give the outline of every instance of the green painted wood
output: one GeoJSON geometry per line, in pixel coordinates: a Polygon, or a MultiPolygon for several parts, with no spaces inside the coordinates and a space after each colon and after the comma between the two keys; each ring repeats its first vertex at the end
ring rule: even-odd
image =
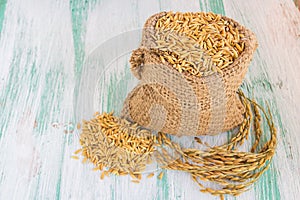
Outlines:
{"type": "Polygon", "coordinates": [[[1,0],[0,3],[0,37],[1,35],[1,34],[3,23],[5,11],[7,1],[5,0],[1,0]]]}
{"type": "MultiPolygon", "coordinates": [[[[278,5],[273,5],[269,10],[261,9],[260,6],[266,6],[268,5],[253,6],[249,7],[246,4],[242,9],[238,9],[240,4],[229,3],[230,10],[240,21],[242,23],[249,27],[258,35],[259,47],[255,55],[254,60],[250,66],[243,89],[248,90],[248,95],[258,100],[258,102],[266,107],[266,102],[269,103],[271,110],[278,132],[279,147],[274,159],[276,161],[271,164],[270,170],[266,172],[254,186],[256,193],[256,199],[285,199],[287,198],[280,180],[280,174],[283,172],[278,169],[278,164],[282,166],[292,164],[289,160],[284,161],[282,160],[285,164],[280,164],[276,162],[281,151],[286,152],[287,148],[286,147],[290,140],[287,136],[287,127],[288,125],[282,122],[282,107],[279,106],[280,98],[278,98],[282,86],[274,81],[274,77],[272,71],[281,68],[277,60],[285,58],[273,53],[275,51],[279,52],[281,48],[286,48],[287,43],[280,46],[280,42],[271,40],[265,41],[263,39],[269,37],[263,34],[262,29],[266,30],[273,25],[283,23],[286,17],[280,16],[281,9],[289,9],[287,8],[283,8],[282,4],[278,5]],[[271,20],[265,19],[258,22],[262,15],[263,11],[266,16],[272,14],[277,17],[277,23],[270,23],[271,20]],[[254,18],[252,14],[255,8],[256,13],[261,13],[257,17],[257,21],[249,21],[254,18]],[[278,50],[270,51],[266,47],[274,46],[278,50]],[[279,145],[281,141],[283,146],[279,145]],[[285,163],[286,161],[290,162],[289,164],[285,163]],[[277,9],[279,13],[275,13],[277,9]],[[270,56],[270,59],[265,59],[270,56]],[[247,18],[246,16],[252,16],[247,18]]],[[[282,33],[278,33],[279,37],[284,38],[284,34],[290,34],[283,28],[277,31],[282,33]]],[[[276,79],[282,80],[282,75],[277,74],[276,79]]],[[[294,37],[291,37],[287,40],[294,40],[294,37]]],[[[289,10],[294,10],[291,6],[289,10]]],[[[264,126],[264,130],[268,128],[264,126]]],[[[288,66],[283,64],[286,68],[288,66]]],[[[288,184],[291,186],[292,182],[288,184]]]]}
{"type": "MultiPolygon", "coordinates": [[[[74,71],[76,76],[76,85],[74,91],[75,96],[78,96],[78,92],[81,76],[82,68],[84,63],[85,53],[84,47],[85,47],[86,26],[86,22],[88,15],[89,11],[91,11],[91,7],[93,7],[97,1],[90,1],[70,0],[70,5],[72,24],[72,32],[74,45],[75,61],[74,71]]],[[[75,105],[77,103],[75,98],[75,105]]]]}

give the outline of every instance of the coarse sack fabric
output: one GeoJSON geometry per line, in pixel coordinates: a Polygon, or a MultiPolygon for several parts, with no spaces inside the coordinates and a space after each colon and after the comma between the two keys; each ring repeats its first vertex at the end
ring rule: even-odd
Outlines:
{"type": "Polygon", "coordinates": [[[233,23],[240,31],[244,35],[245,49],[234,62],[222,70],[222,73],[215,73],[211,75],[199,77],[186,73],[180,73],[168,62],[162,63],[157,51],[152,49],[153,39],[151,35],[154,31],[155,25],[157,20],[166,14],[166,12],[161,12],[150,17],[146,22],[144,26],[141,45],[138,49],[133,51],[130,60],[132,73],[139,81],[138,85],[129,93],[124,103],[122,113],[122,117],[135,122],[146,128],[179,136],[184,135],[213,135],[230,130],[243,122],[245,110],[236,92],[240,86],[246,73],[254,52],[258,45],[255,35],[249,30],[232,19],[222,16],[222,18],[233,23]]]}

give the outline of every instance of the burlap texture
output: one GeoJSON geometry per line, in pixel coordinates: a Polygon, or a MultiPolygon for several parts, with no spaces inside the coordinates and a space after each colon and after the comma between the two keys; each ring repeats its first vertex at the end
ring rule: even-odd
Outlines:
{"type": "Polygon", "coordinates": [[[180,73],[168,63],[162,63],[157,52],[149,48],[153,44],[153,40],[150,35],[154,29],[156,20],[167,13],[163,12],[154,15],[147,20],[145,24],[142,38],[141,47],[133,52],[130,60],[132,73],[141,81],[130,93],[125,100],[123,109],[122,116],[139,124],[147,128],[176,135],[214,135],[231,129],[240,124],[243,120],[244,109],[236,93],[242,82],[254,52],[257,47],[257,41],[255,35],[250,31],[233,20],[226,17],[221,17],[234,23],[241,31],[245,36],[245,49],[233,63],[222,70],[223,74],[217,73],[207,76],[197,77],[187,73],[180,73]]]}

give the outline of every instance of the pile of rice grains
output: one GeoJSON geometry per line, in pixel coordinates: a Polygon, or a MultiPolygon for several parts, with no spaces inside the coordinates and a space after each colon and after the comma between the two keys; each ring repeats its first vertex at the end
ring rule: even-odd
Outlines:
{"type": "MultiPolygon", "coordinates": [[[[200,186],[200,191],[218,196],[223,199],[225,194],[230,194],[236,196],[243,192],[263,174],[268,168],[275,151],[276,143],[276,132],[270,111],[267,112],[253,100],[248,99],[240,90],[239,95],[245,109],[244,120],[236,134],[232,137],[228,143],[221,146],[211,146],[207,143],[203,143],[199,137],[194,137],[195,141],[205,146],[205,150],[186,148],[172,141],[166,133],[152,131],[144,129],[137,124],[115,116],[111,113],[95,113],[95,118],[88,121],[84,121],[81,127],[80,142],[82,148],[75,152],[74,159],[79,159],[78,154],[83,156],[83,163],[90,162],[94,164],[94,170],[101,170],[101,179],[111,174],[120,175],[130,175],[135,183],[139,183],[147,165],[155,161],[162,169],[177,170],[189,173],[193,181],[200,186]],[[250,152],[242,152],[237,149],[248,137],[251,131],[255,139],[250,152]],[[267,123],[270,133],[269,140],[263,144],[259,144],[263,134],[261,124],[264,119],[267,123]],[[210,188],[203,185],[204,181],[215,183],[216,187],[210,188]]],[[[206,54],[210,55],[216,68],[212,69],[198,68],[199,63],[194,63],[187,61],[195,58],[188,58],[191,54],[182,50],[181,46],[167,44],[165,38],[155,38],[160,50],[166,46],[161,55],[161,59],[166,62],[170,62],[179,72],[186,71],[196,76],[207,75],[231,64],[234,60],[243,51],[244,45],[242,41],[243,35],[239,34],[236,28],[213,13],[195,13],[179,14],[169,13],[157,21],[156,30],[162,31],[171,29],[178,32],[183,32],[192,38],[198,41],[200,47],[206,54]]],[[[152,178],[155,173],[149,173],[147,177],[152,178]]],[[[162,171],[157,178],[162,179],[162,171]]]]}
{"type": "Polygon", "coordinates": [[[216,72],[222,73],[221,69],[225,68],[233,63],[234,59],[238,57],[244,49],[245,44],[243,41],[244,34],[240,33],[238,29],[231,21],[227,21],[221,18],[221,16],[213,13],[175,13],[169,12],[158,20],[155,26],[155,32],[150,36],[154,39],[155,43],[152,47],[158,50],[162,61],[171,63],[179,72],[187,72],[199,77],[210,75],[216,72]]]}

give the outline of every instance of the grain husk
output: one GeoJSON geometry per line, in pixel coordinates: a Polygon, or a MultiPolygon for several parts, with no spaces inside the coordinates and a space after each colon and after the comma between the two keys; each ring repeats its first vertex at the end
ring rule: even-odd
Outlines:
{"type": "Polygon", "coordinates": [[[140,48],[133,52],[130,60],[132,73],[140,80],[139,84],[129,93],[125,101],[122,113],[122,117],[135,122],[149,129],[164,132],[175,135],[214,135],[232,129],[243,122],[243,114],[245,110],[236,93],[246,73],[254,52],[257,46],[257,41],[255,35],[249,30],[235,21],[224,16],[219,16],[224,20],[232,24],[243,36],[243,49],[232,63],[211,74],[198,76],[184,71],[181,72],[169,62],[163,61],[162,55],[157,52],[158,50],[152,48],[155,42],[152,36],[155,32],[155,26],[157,21],[169,13],[161,12],[150,17],[145,24],[140,48]]]}

